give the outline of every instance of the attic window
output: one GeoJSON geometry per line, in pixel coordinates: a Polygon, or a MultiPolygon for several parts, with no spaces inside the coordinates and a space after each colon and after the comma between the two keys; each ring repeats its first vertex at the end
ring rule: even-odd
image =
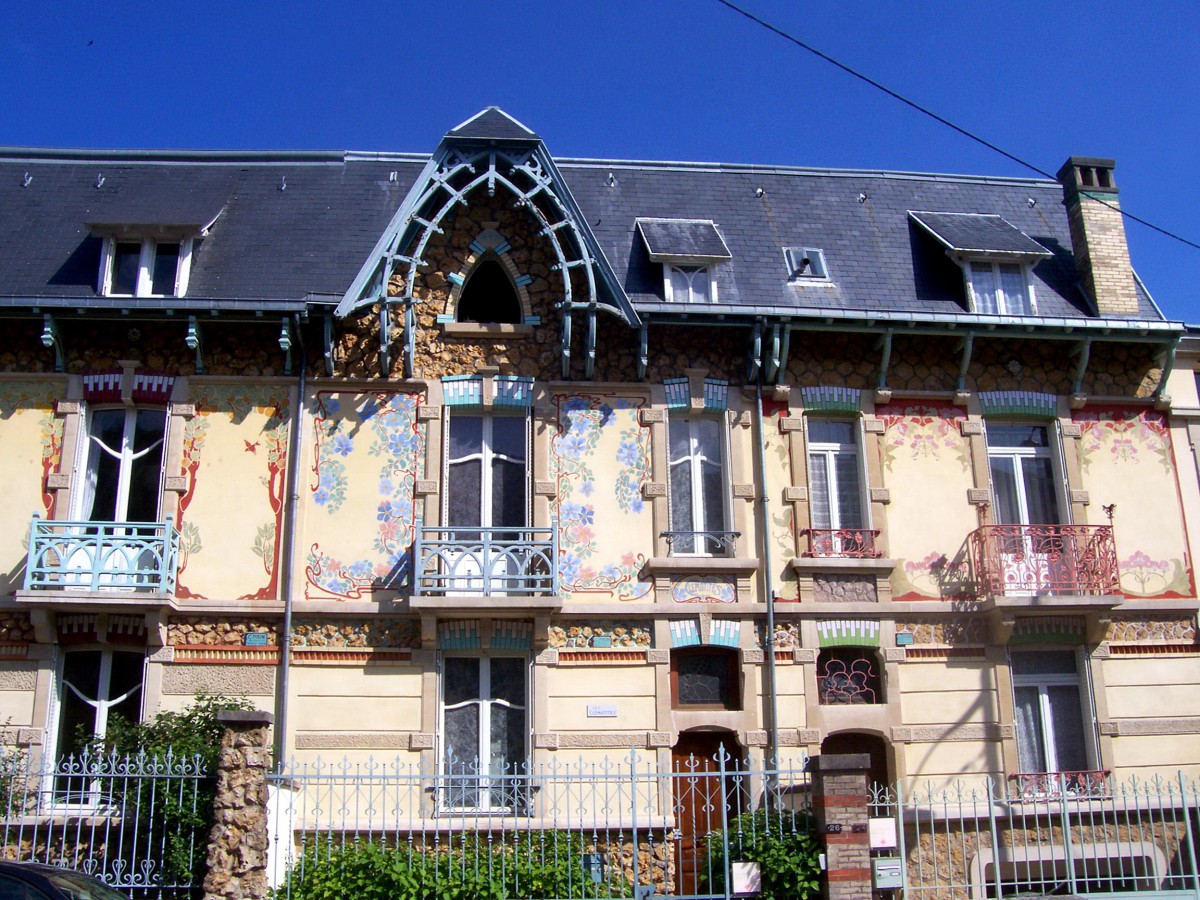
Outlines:
{"type": "Polygon", "coordinates": [[[717,289],[714,275],[711,267],[703,266],[682,266],[664,265],[665,281],[665,297],[668,302],[679,303],[715,303],[717,289]]]}
{"type": "Polygon", "coordinates": [[[803,247],[789,247],[783,249],[789,274],[789,280],[810,279],[827,279],[828,275],[822,250],[817,248],[803,247]]]}
{"type": "Polygon", "coordinates": [[[106,296],[155,297],[183,296],[186,292],[189,273],[192,244],[191,240],[130,239],[110,237],[105,239],[100,274],[100,293],[106,296]]]}
{"type": "Polygon", "coordinates": [[[479,262],[469,276],[463,287],[457,310],[457,321],[461,323],[484,324],[518,324],[522,322],[522,308],[516,289],[500,261],[492,255],[479,262]]]}

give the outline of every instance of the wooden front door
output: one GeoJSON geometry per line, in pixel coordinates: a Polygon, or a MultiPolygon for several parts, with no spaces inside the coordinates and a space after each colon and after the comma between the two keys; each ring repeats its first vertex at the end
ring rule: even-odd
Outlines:
{"type": "Polygon", "coordinates": [[[723,747],[726,755],[725,769],[727,773],[744,769],[742,751],[733,735],[722,732],[695,732],[682,734],[673,750],[674,809],[679,837],[677,844],[675,894],[686,896],[712,890],[709,870],[705,836],[722,828],[722,803],[725,807],[726,821],[730,821],[741,811],[746,790],[745,779],[736,775],[728,775],[722,791],[718,755],[723,747]]]}

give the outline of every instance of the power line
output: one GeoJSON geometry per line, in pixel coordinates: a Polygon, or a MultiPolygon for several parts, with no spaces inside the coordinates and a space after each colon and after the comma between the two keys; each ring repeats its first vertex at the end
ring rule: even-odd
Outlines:
{"type": "MultiPolygon", "coordinates": [[[[832,57],[790,33],[766,21],[729,0],[715,1],[789,42],[812,54],[944,126],[1010,160],[1050,180],[1056,180],[1055,176],[1034,164],[1011,153],[979,135],[964,128],[879,82],[832,57]]],[[[1200,251],[1200,244],[1146,220],[1089,192],[1090,197],[1133,221],[1200,251]]]]}

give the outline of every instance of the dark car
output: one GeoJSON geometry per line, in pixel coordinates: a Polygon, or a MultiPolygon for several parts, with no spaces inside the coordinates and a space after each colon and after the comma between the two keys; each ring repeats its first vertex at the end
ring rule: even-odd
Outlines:
{"type": "Polygon", "coordinates": [[[97,878],[67,869],[36,863],[5,862],[0,862],[0,900],[129,900],[128,896],[106,885],[97,878]]]}

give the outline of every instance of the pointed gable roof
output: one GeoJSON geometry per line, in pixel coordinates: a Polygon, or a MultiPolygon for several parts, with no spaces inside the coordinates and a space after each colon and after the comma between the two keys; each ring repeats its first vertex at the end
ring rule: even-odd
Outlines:
{"type": "Polygon", "coordinates": [[[488,107],[445,135],[340,301],[335,313],[339,318],[379,302],[414,303],[411,291],[424,261],[421,257],[427,243],[445,216],[469,199],[474,189],[482,187],[489,193],[502,186],[540,222],[545,239],[551,243],[557,256],[567,316],[573,308],[601,309],[614,314],[633,327],[642,324],[639,317],[548,150],[537,134],[496,107],[488,107]],[[407,295],[389,298],[387,286],[392,272],[404,268],[407,295]],[[585,266],[587,297],[573,297],[570,270],[585,266]]]}
{"type": "Polygon", "coordinates": [[[541,142],[540,136],[498,107],[489,106],[449,131],[445,136],[445,140],[453,142],[477,140],[503,142],[541,142]]]}

